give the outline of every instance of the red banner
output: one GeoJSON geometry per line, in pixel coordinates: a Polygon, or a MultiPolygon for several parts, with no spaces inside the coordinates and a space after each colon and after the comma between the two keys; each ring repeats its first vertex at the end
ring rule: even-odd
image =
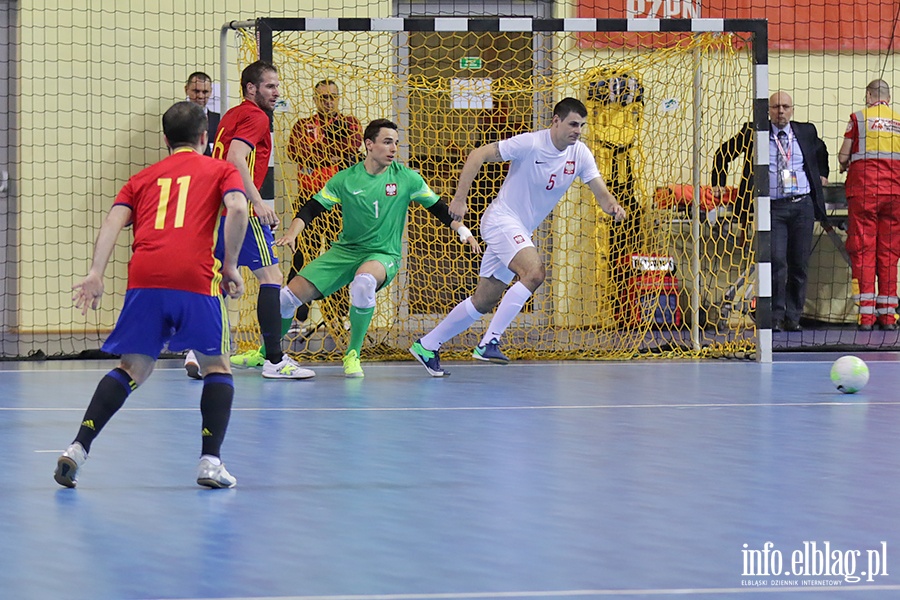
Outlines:
{"type": "MultiPolygon", "coordinates": [[[[806,0],[740,0],[729,2],[722,0],[708,0],[702,3],[698,0],[579,0],[578,16],[585,18],[703,18],[768,19],[769,48],[775,50],[846,51],[883,51],[900,46],[900,29],[897,25],[897,16],[900,6],[896,0],[846,0],[840,3],[821,0],[816,3],[806,0]],[[893,47],[890,40],[896,36],[893,47]]],[[[581,41],[591,45],[605,46],[609,45],[596,36],[587,35],[581,41]]]]}

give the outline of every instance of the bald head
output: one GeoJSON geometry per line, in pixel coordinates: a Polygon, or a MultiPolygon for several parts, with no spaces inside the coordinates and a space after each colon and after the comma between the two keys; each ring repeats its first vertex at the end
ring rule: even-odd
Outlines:
{"type": "Polygon", "coordinates": [[[769,120],[778,127],[783,128],[792,120],[793,114],[793,102],[790,95],[782,91],[778,91],[771,95],[769,101],[769,120]]]}
{"type": "Polygon", "coordinates": [[[881,79],[876,79],[869,83],[866,88],[866,100],[868,106],[879,102],[890,102],[890,89],[887,83],[881,79]]]}

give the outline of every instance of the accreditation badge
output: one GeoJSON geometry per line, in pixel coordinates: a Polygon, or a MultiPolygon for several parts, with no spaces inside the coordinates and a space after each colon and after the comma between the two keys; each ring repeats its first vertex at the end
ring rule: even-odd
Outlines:
{"type": "Polygon", "coordinates": [[[780,170],[781,187],[783,188],[785,195],[790,195],[798,193],[799,188],[797,172],[787,169],[780,170]]]}

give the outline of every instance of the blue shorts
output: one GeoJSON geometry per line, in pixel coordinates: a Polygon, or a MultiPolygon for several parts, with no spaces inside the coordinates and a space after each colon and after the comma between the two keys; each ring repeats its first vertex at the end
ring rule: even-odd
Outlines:
{"type": "MultiPolygon", "coordinates": [[[[257,216],[250,216],[242,247],[238,259],[238,266],[248,267],[252,271],[275,264],[279,262],[275,253],[274,236],[270,226],[262,224],[257,216]]],[[[215,251],[215,256],[221,263],[224,259],[224,229],[225,217],[222,216],[220,223],[215,251]]]]}
{"type": "Polygon", "coordinates": [[[230,340],[228,315],[223,298],[178,290],[143,288],[126,291],[124,304],[114,329],[102,347],[103,351],[114,354],[143,354],[156,359],[167,343],[169,350],[175,352],[192,349],[207,355],[230,355],[230,340]]]}

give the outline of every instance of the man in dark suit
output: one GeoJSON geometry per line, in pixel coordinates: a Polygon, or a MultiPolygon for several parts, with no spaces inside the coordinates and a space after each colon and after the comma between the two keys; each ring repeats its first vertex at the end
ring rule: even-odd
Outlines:
{"type": "MultiPolygon", "coordinates": [[[[780,90],[771,96],[769,102],[769,181],[771,208],[772,317],[774,331],[797,331],[801,329],[799,322],[806,296],[808,262],[812,245],[814,220],[827,223],[823,188],[829,174],[828,151],[814,124],[792,121],[794,107],[790,95],[780,90]]],[[[712,182],[714,195],[721,195],[726,178],[728,163],[743,154],[744,165],[735,212],[745,226],[751,211],[755,130],[747,123],[735,136],[723,143],[714,156],[712,182]]]]}
{"type": "Polygon", "coordinates": [[[220,120],[220,114],[209,110],[207,105],[211,96],[212,90],[212,80],[205,72],[194,72],[189,76],[185,85],[185,92],[189,101],[203,108],[206,113],[208,120],[208,143],[204,153],[207,156],[211,156],[213,144],[214,144],[216,131],[220,120]]]}

